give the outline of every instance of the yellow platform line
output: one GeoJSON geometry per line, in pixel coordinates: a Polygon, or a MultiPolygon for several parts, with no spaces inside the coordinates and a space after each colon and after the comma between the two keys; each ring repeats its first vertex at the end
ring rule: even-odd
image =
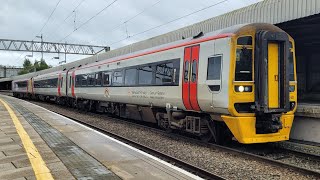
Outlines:
{"type": "Polygon", "coordinates": [[[39,180],[49,180],[53,179],[53,178],[50,171],[47,167],[39,152],[35,146],[27,133],[20,122],[18,118],[15,114],[14,112],[6,102],[1,99],[0,98],[0,102],[4,105],[8,112],[16,128],[17,132],[21,139],[25,150],[28,156],[29,160],[31,164],[36,177],[39,180]]]}

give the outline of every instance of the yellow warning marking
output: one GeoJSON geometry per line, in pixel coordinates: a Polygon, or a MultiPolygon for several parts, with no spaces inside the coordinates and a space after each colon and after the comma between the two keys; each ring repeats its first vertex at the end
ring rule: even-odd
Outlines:
{"type": "Polygon", "coordinates": [[[25,150],[28,156],[29,160],[31,164],[36,177],[39,180],[49,180],[53,179],[49,169],[47,167],[39,152],[33,143],[29,136],[25,130],[17,117],[14,112],[6,102],[1,99],[0,98],[0,102],[4,105],[8,112],[16,128],[17,132],[21,139],[25,150]]]}

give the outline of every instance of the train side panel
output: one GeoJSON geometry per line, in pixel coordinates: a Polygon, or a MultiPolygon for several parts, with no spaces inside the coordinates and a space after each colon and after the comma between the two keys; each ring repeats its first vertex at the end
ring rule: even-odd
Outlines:
{"type": "Polygon", "coordinates": [[[202,72],[199,74],[198,95],[198,100],[202,111],[214,113],[229,114],[228,107],[229,96],[228,95],[228,89],[229,87],[228,82],[230,70],[230,38],[226,38],[222,39],[219,39],[201,44],[200,55],[199,72],[202,72]],[[210,75],[209,71],[213,71],[220,74],[216,74],[210,75]]]}

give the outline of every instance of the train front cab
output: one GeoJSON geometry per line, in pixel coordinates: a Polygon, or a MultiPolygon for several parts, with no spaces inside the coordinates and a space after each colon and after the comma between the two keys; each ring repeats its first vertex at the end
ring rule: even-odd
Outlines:
{"type": "Polygon", "coordinates": [[[229,111],[231,115],[227,116],[225,115],[221,117],[238,141],[245,144],[254,143],[272,142],[288,140],[297,104],[297,90],[294,43],[293,39],[283,31],[249,29],[232,38],[232,59],[235,60],[231,64],[231,75],[229,81],[229,87],[234,87],[229,89],[229,111]]]}

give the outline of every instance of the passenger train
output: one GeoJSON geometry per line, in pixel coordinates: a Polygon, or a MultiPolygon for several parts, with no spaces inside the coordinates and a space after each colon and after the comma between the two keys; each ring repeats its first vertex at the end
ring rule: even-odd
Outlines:
{"type": "Polygon", "coordinates": [[[36,76],[29,79],[18,79],[12,82],[12,88],[15,97],[27,97],[45,101],[52,100],[61,105],[68,105],[84,111],[97,111],[135,120],[155,123],[160,127],[169,131],[174,130],[183,131],[194,135],[205,141],[212,141],[216,143],[223,143],[234,139],[243,144],[272,142],[288,140],[297,104],[297,90],[294,40],[285,32],[272,24],[255,23],[238,25],[209,33],[201,33],[191,38],[183,38],[178,41],[132,53],[69,69],[36,76]]]}

